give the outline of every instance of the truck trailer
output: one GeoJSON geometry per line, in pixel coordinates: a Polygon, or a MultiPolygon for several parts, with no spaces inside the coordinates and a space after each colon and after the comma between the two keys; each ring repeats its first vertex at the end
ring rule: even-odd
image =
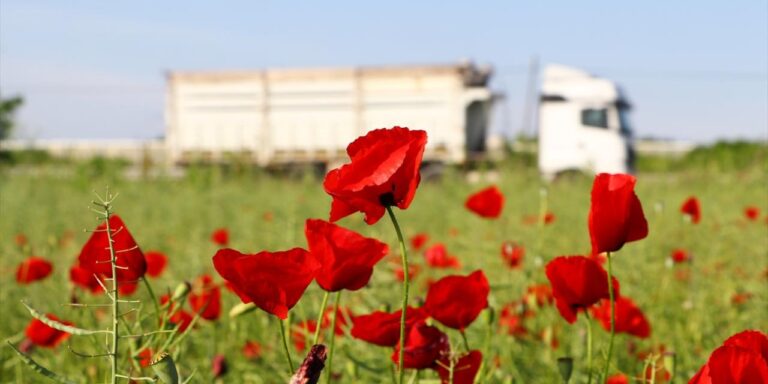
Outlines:
{"type": "Polygon", "coordinates": [[[228,154],[236,154],[262,166],[291,163],[319,163],[332,164],[346,160],[345,148],[351,141],[373,129],[399,126],[425,130],[429,137],[423,160],[447,163],[461,163],[485,152],[493,97],[488,85],[491,69],[477,67],[469,62],[455,65],[344,68],[326,69],[276,69],[245,71],[170,72],[167,76],[166,117],[166,140],[168,160],[174,164],[181,165],[195,161],[224,161],[228,154]]]}

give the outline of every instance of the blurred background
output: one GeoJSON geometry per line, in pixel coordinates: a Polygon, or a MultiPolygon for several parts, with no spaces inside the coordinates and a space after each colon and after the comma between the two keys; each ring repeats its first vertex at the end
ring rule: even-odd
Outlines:
{"type": "Polygon", "coordinates": [[[265,166],[298,163],[327,165],[343,160],[345,144],[369,129],[399,125],[428,130],[430,137],[429,161],[455,163],[498,158],[513,151],[537,158],[541,172],[547,176],[571,169],[622,171],[635,169],[636,153],[680,157],[697,147],[723,141],[765,142],[768,138],[768,6],[764,1],[619,3],[598,1],[525,4],[485,1],[463,4],[432,1],[367,4],[356,2],[248,2],[204,3],[135,1],[128,4],[81,1],[62,3],[4,0],[0,5],[0,96],[3,100],[3,149],[6,153],[34,150],[62,157],[119,157],[134,162],[152,160],[154,164],[179,165],[237,157],[244,161],[265,166]]]}

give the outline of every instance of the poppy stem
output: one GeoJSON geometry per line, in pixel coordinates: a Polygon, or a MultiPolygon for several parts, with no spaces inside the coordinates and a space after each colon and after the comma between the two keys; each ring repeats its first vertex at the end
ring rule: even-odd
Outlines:
{"type": "MultiPolygon", "coordinates": [[[[331,384],[332,378],[332,364],[333,360],[335,343],[336,329],[337,317],[339,310],[341,295],[341,289],[336,294],[334,308],[334,312],[332,317],[331,330],[330,342],[328,358],[327,363],[327,382],[331,384]]],[[[318,330],[320,327],[318,323],[318,330]]]]}
{"type": "Polygon", "coordinates": [[[615,304],[613,287],[612,276],[612,271],[611,252],[607,252],[607,266],[608,286],[610,306],[610,334],[608,350],[603,375],[603,381],[607,383],[607,379],[610,366],[615,334],[615,304]]]}
{"type": "MultiPolygon", "coordinates": [[[[328,301],[330,294],[328,291],[324,291],[324,295],[322,301],[319,313],[317,318],[316,327],[313,340],[312,345],[318,344],[320,334],[321,324],[322,323],[324,314],[326,310],[328,301]]],[[[334,318],[335,320],[335,313],[334,318]]]]}
{"type": "Polygon", "coordinates": [[[153,303],[157,318],[161,320],[162,315],[157,297],[154,292],[145,275],[140,278],[143,282],[146,288],[153,303]]]}
{"type": "Polygon", "coordinates": [[[294,375],[294,367],[288,346],[287,339],[284,322],[282,319],[278,318],[278,322],[280,327],[280,331],[282,343],[288,365],[290,371],[290,375],[294,375]]]}
{"type": "Polygon", "coordinates": [[[467,352],[471,351],[470,350],[469,344],[465,333],[464,330],[461,330],[460,332],[463,342],[464,347],[467,352]]]}
{"type": "Polygon", "coordinates": [[[410,281],[407,251],[403,235],[398,222],[390,205],[385,207],[396,231],[399,243],[402,261],[403,275],[403,284],[402,307],[400,323],[399,352],[398,360],[399,378],[398,382],[401,384],[405,384],[404,357],[405,331],[407,304],[408,306],[409,285],[410,281]]]}
{"type": "Polygon", "coordinates": [[[587,362],[588,380],[588,384],[592,384],[592,378],[593,364],[592,357],[593,341],[592,322],[587,311],[584,312],[587,325],[587,362]]]}

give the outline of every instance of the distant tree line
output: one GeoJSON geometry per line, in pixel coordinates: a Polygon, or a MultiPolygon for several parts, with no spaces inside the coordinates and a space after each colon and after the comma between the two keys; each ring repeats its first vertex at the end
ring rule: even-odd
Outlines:
{"type": "Polygon", "coordinates": [[[23,103],[23,98],[19,96],[14,96],[9,98],[0,98],[0,140],[4,140],[10,137],[12,131],[15,125],[15,121],[14,119],[15,113],[23,103]]]}

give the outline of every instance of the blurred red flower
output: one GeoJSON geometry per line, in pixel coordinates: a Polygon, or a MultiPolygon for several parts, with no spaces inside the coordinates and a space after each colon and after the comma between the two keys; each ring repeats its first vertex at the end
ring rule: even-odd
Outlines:
{"type": "Polygon", "coordinates": [[[731,304],[736,306],[745,304],[746,303],[753,297],[753,294],[749,292],[741,292],[737,293],[734,293],[731,298],[731,304]]]}
{"type": "Polygon", "coordinates": [[[483,309],[488,306],[488,296],[490,289],[488,281],[482,270],[478,270],[467,276],[451,275],[442,278],[430,286],[425,300],[424,309],[427,314],[444,325],[462,331],[474,321],[483,309]]]}
{"type": "Polygon", "coordinates": [[[213,282],[213,278],[209,275],[205,274],[198,277],[194,283],[188,297],[190,306],[193,313],[199,313],[201,318],[212,321],[216,320],[220,317],[221,311],[221,294],[220,287],[213,282]]]}
{"type": "MultiPolygon", "coordinates": [[[[388,347],[393,347],[397,345],[399,341],[399,328],[402,311],[399,310],[391,314],[386,312],[378,311],[365,315],[357,316],[352,319],[353,324],[351,331],[351,335],[356,338],[376,345],[388,347]]],[[[426,318],[427,314],[420,308],[408,307],[406,311],[406,328],[409,329],[415,323],[426,318]]]]}
{"type": "Polygon", "coordinates": [[[760,331],[747,330],[732,336],[725,341],[722,346],[714,350],[708,360],[695,376],[690,379],[689,384],[757,384],[768,383],[768,337],[760,331]]]}
{"type": "Polygon", "coordinates": [[[453,369],[452,382],[450,373],[451,359],[448,355],[439,360],[435,368],[440,378],[442,384],[473,384],[482,363],[483,356],[479,350],[472,350],[453,363],[453,369]]]}
{"type": "MultiPolygon", "coordinates": [[[[412,325],[407,333],[404,348],[404,356],[403,369],[423,369],[435,367],[438,360],[446,357],[450,352],[448,336],[436,327],[427,325],[424,320],[420,320],[412,325]]],[[[392,361],[396,364],[398,364],[399,353],[400,349],[399,343],[396,343],[395,349],[391,357],[392,361]]]]}
{"type": "Polygon", "coordinates": [[[530,318],[534,316],[534,312],[528,309],[524,302],[512,302],[502,307],[502,309],[499,314],[499,325],[502,331],[509,335],[516,337],[521,337],[527,335],[528,331],[524,324],[525,318],[530,318]]]}
{"type": "Polygon", "coordinates": [[[282,319],[287,317],[288,310],[296,304],[308,286],[316,276],[319,266],[306,250],[299,248],[294,248],[287,251],[270,252],[265,251],[254,254],[244,254],[232,249],[220,249],[213,258],[214,267],[221,276],[232,284],[236,292],[244,303],[252,302],[261,309],[282,319]]]}
{"type": "Polygon", "coordinates": [[[229,232],[227,228],[218,228],[213,231],[211,235],[211,241],[215,244],[224,247],[228,246],[229,242],[229,232]]]}
{"type": "MultiPolygon", "coordinates": [[[[651,331],[650,324],[640,308],[630,299],[625,297],[616,297],[615,304],[615,333],[624,333],[641,338],[649,338],[651,331]]],[[[594,308],[592,312],[595,317],[606,331],[610,331],[610,300],[603,300],[600,305],[594,308]]]]}
{"type": "Polygon", "coordinates": [[[525,255],[525,248],[517,243],[509,241],[505,241],[501,247],[501,253],[502,259],[509,268],[514,269],[520,268],[522,265],[522,261],[525,255]]]}
{"type": "Polygon", "coordinates": [[[414,250],[420,250],[429,240],[429,236],[425,233],[418,233],[410,238],[410,242],[411,246],[414,250]]]}
{"type": "Polygon", "coordinates": [[[484,218],[494,219],[499,217],[503,209],[505,198],[497,186],[493,185],[469,196],[465,203],[467,209],[484,218]]]}
{"type": "Polygon", "coordinates": [[[547,212],[544,216],[544,224],[547,225],[552,223],[555,221],[556,217],[553,212],[547,212]]]}
{"type": "Polygon", "coordinates": [[[50,262],[43,258],[35,256],[30,256],[18,265],[16,272],[16,281],[20,284],[27,284],[44,279],[52,273],[53,266],[50,262]]]}
{"type": "Polygon", "coordinates": [[[307,347],[307,339],[311,340],[313,337],[313,335],[317,328],[317,322],[314,320],[304,320],[294,325],[291,333],[291,337],[294,347],[298,351],[304,351],[307,347]]]}
{"type": "Polygon", "coordinates": [[[144,348],[138,353],[134,356],[134,359],[138,361],[141,367],[149,367],[151,364],[153,357],[153,353],[152,349],[148,348],[144,348]]]}
{"type": "Polygon", "coordinates": [[[211,363],[211,373],[214,378],[218,378],[224,376],[228,371],[228,364],[224,355],[222,354],[217,354],[212,358],[211,363]]]}
{"type": "Polygon", "coordinates": [[[387,129],[375,129],[352,142],[346,149],[351,162],[331,171],[326,175],[323,185],[326,192],[333,197],[330,214],[330,221],[334,222],[355,212],[364,212],[366,223],[370,225],[375,223],[384,215],[386,206],[396,206],[402,209],[407,209],[413,199],[420,180],[419,169],[428,135],[424,131],[398,127],[387,129]]]}
{"type": "Polygon", "coordinates": [[[77,264],[72,266],[70,270],[70,280],[74,285],[79,287],[94,294],[102,292],[101,286],[92,272],[77,264]]]}
{"type": "Polygon", "coordinates": [[[595,177],[591,194],[591,203],[588,222],[592,246],[592,254],[618,251],[625,243],[642,239],[648,235],[648,227],[640,201],[634,191],[636,181],[633,176],[625,174],[611,174],[601,173],[595,177]]]}
{"type": "MultiPolygon", "coordinates": [[[[28,325],[25,331],[26,337],[35,345],[47,348],[54,348],[69,337],[69,333],[52,328],[36,318],[33,318],[28,325]]],[[[46,314],[45,316],[49,319],[56,321],[62,324],[72,326],[73,323],[61,320],[53,314],[46,314]]]]}
{"type": "Polygon", "coordinates": [[[691,221],[695,224],[699,223],[701,219],[701,208],[699,200],[695,196],[691,196],[683,202],[680,208],[680,212],[690,217],[691,221]]]}
{"type": "Polygon", "coordinates": [[[675,249],[671,254],[671,258],[674,263],[677,264],[688,262],[690,262],[692,259],[691,255],[687,250],[683,249],[675,249]]]}
{"type": "MultiPolygon", "coordinates": [[[[341,336],[345,334],[345,328],[347,328],[348,321],[354,321],[354,315],[349,308],[344,307],[340,307],[337,312],[336,317],[337,317],[334,332],[337,336],[341,336]]],[[[330,328],[333,322],[334,308],[329,308],[324,312],[322,320],[321,328],[324,329],[330,328]]]]}
{"type": "Polygon", "coordinates": [[[146,274],[151,277],[157,277],[161,275],[165,269],[168,259],[166,255],[162,252],[152,250],[154,251],[148,251],[144,254],[147,266],[146,274]]]}
{"type": "Polygon", "coordinates": [[[526,290],[525,296],[527,302],[535,301],[536,305],[540,307],[554,303],[554,298],[551,286],[545,282],[540,284],[536,284],[529,286],[526,290]]]}
{"type": "MultiPolygon", "coordinates": [[[[144,255],[121,218],[117,215],[110,215],[109,224],[111,230],[117,266],[117,282],[134,283],[145,274],[147,267],[144,255]]],[[[111,258],[106,230],[106,223],[101,223],[92,234],[82,249],[78,259],[80,266],[93,273],[112,278],[111,258]]]]}
{"type": "Polygon", "coordinates": [[[440,243],[437,243],[426,250],[424,254],[427,265],[428,265],[434,268],[450,268],[459,269],[462,265],[455,256],[449,255],[444,244],[440,243]]]}
{"type": "MultiPolygon", "coordinates": [[[[179,327],[178,330],[182,333],[186,331],[189,327],[193,319],[192,315],[180,307],[176,308],[176,303],[169,305],[168,310],[169,317],[168,321],[172,324],[179,327]]],[[[160,301],[161,305],[166,305],[170,300],[170,296],[166,294],[166,295],[161,296],[160,301]]]]}
{"type": "Polygon", "coordinates": [[[262,347],[258,342],[249,340],[245,342],[244,346],[242,348],[242,352],[246,359],[253,360],[259,359],[262,354],[262,347]]]}
{"type": "Polygon", "coordinates": [[[305,235],[308,243],[309,253],[320,266],[316,278],[318,284],[323,289],[329,292],[335,292],[344,289],[355,291],[365,286],[370,280],[374,267],[389,251],[388,245],[375,239],[365,237],[353,231],[322,220],[308,219],[305,225],[305,235]]]}
{"type": "Polygon", "coordinates": [[[14,239],[15,243],[18,247],[22,247],[28,244],[28,238],[25,234],[21,233],[19,233],[15,235],[14,239]]]}
{"type": "MultiPolygon", "coordinates": [[[[408,269],[409,275],[409,281],[413,281],[421,272],[421,267],[417,264],[409,263],[408,269]]],[[[402,266],[397,266],[394,271],[396,279],[401,282],[404,280],[404,271],[402,266]]]]}
{"type": "Polygon", "coordinates": [[[745,217],[749,220],[754,221],[758,220],[760,213],[760,211],[758,207],[754,206],[748,206],[744,208],[744,213],[745,217]]]}
{"type": "Polygon", "coordinates": [[[622,374],[614,374],[616,375],[609,376],[606,381],[606,384],[629,384],[629,379],[626,375],[622,374]]]}
{"type": "Polygon", "coordinates": [[[607,274],[598,263],[586,257],[580,256],[560,256],[549,262],[546,266],[546,275],[550,282],[558,310],[564,319],[573,324],[576,320],[578,311],[586,309],[601,300],[609,298],[607,274]]]}

